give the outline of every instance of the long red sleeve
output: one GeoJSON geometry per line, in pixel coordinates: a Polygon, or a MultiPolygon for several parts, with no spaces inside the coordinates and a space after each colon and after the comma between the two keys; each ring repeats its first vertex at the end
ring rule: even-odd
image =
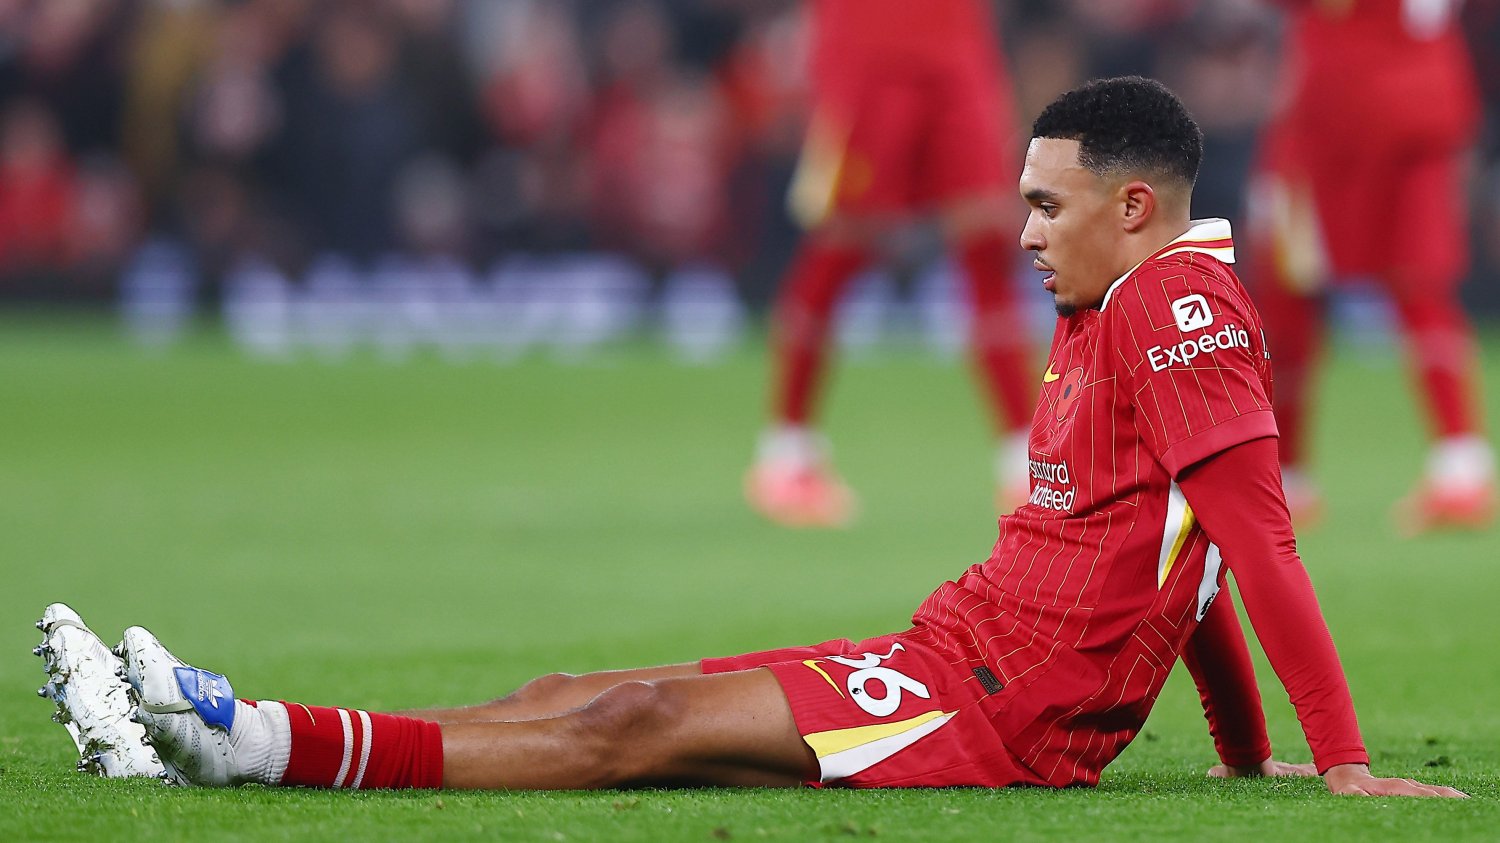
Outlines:
{"type": "Polygon", "coordinates": [[[1177,480],[1199,523],[1219,548],[1236,581],[1252,625],[1274,669],[1289,694],[1320,773],[1342,763],[1368,763],[1368,756],[1361,738],[1345,676],[1310,581],[1300,559],[1280,483],[1277,440],[1269,437],[1239,444],[1184,470],[1177,480]]]}
{"type": "Polygon", "coordinates": [[[1271,750],[1252,661],[1230,593],[1224,588],[1219,594],[1182,652],[1182,657],[1196,684],[1219,758],[1226,765],[1237,767],[1254,766],[1271,757],[1271,750]]]}

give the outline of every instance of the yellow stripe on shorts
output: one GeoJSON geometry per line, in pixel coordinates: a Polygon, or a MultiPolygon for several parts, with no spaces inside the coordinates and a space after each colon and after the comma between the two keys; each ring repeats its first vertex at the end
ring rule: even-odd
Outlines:
{"type": "Polygon", "coordinates": [[[934,710],[906,720],[813,733],[804,736],[805,742],[813,749],[819,760],[822,781],[827,782],[849,777],[886,759],[942,726],[956,713],[934,710]]]}

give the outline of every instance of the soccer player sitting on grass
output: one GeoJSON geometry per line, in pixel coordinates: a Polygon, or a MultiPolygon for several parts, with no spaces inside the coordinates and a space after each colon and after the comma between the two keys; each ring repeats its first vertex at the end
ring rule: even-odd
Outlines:
{"type": "Polygon", "coordinates": [[[235,698],[226,678],[182,664],[146,630],[132,626],[113,655],[65,607],[51,606],[40,624],[52,680],[42,689],[73,719],[82,746],[107,747],[84,760],[109,770],[110,749],[149,739],[166,779],[200,785],[262,784],[346,788],[592,788],[646,785],[789,786],[812,782],[856,787],[1090,785],[1140,730],[1176,659],[1183,659],[1196,681],[1221,761],[1210,773],[1226,776],[1321,774],[1334,794],[1463,796],[1455,789],[1372,775],[1341,666],[1296,547],[1280,488],[1267,356],[1258,315],[1229,267],[1234,255],[1227,222],[1189,220],[1189,201],[1201,154],[1201,133],[1178,100],[1155,81],[1125,78],[1092,82],[1055,100],[1035,122],[1019,189],[1031,208],[1020,242],[1034,254],[1060,314],[1030,434],[1030,502],[1002,520],[991,557],[927,597],[909,630],[856,643],[845,640],[672,666],[537,679],[501,700],[466,708],[388,714],[235,698]],[[1313,754],[1311,766],[1273,761],[1248,650],[1224,578],[1231,569],[1269,660],[1290,694],[1313,754]]]}

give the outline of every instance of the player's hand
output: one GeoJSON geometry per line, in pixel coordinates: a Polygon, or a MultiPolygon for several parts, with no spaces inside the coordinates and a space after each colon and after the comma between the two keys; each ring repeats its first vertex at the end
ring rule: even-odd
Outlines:
{"type": "Polygon", "coordinates": [[[1211,777],[1222,778],[1261,777],[1308,777],[1317,775],[1316,767],[1312,764],[1295,764],[1267,759],[1256,765],[1242,766],[1217,765],[1209,769],[1207,775],[1211,777]]]}
{"type": "Polygon", "coordinates": [[[1450,787],[1423,784],[1412,779],[1374,777],[1366,764],[1345,764],[1332,767],[1323,776],[1330,792],[1342,795],[1438,797],[1455,798],[1468,798],[1467,794],[1450,787]]]}

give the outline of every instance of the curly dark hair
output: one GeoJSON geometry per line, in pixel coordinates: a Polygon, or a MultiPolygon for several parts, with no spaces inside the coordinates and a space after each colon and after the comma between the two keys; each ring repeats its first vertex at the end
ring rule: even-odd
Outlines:
{"type": "Polygon", "coordinates": [[[1096,79],[1056,98],[1033,123],[1032,137],[1080,141],[1079,163],[1096,174],[1148,173],[1180,179],[1189,187],[1195,182],[1202,156],[1203,138],[1201,130],[1176,95],[1160,82],[1137,76],[1096,79]]]}

